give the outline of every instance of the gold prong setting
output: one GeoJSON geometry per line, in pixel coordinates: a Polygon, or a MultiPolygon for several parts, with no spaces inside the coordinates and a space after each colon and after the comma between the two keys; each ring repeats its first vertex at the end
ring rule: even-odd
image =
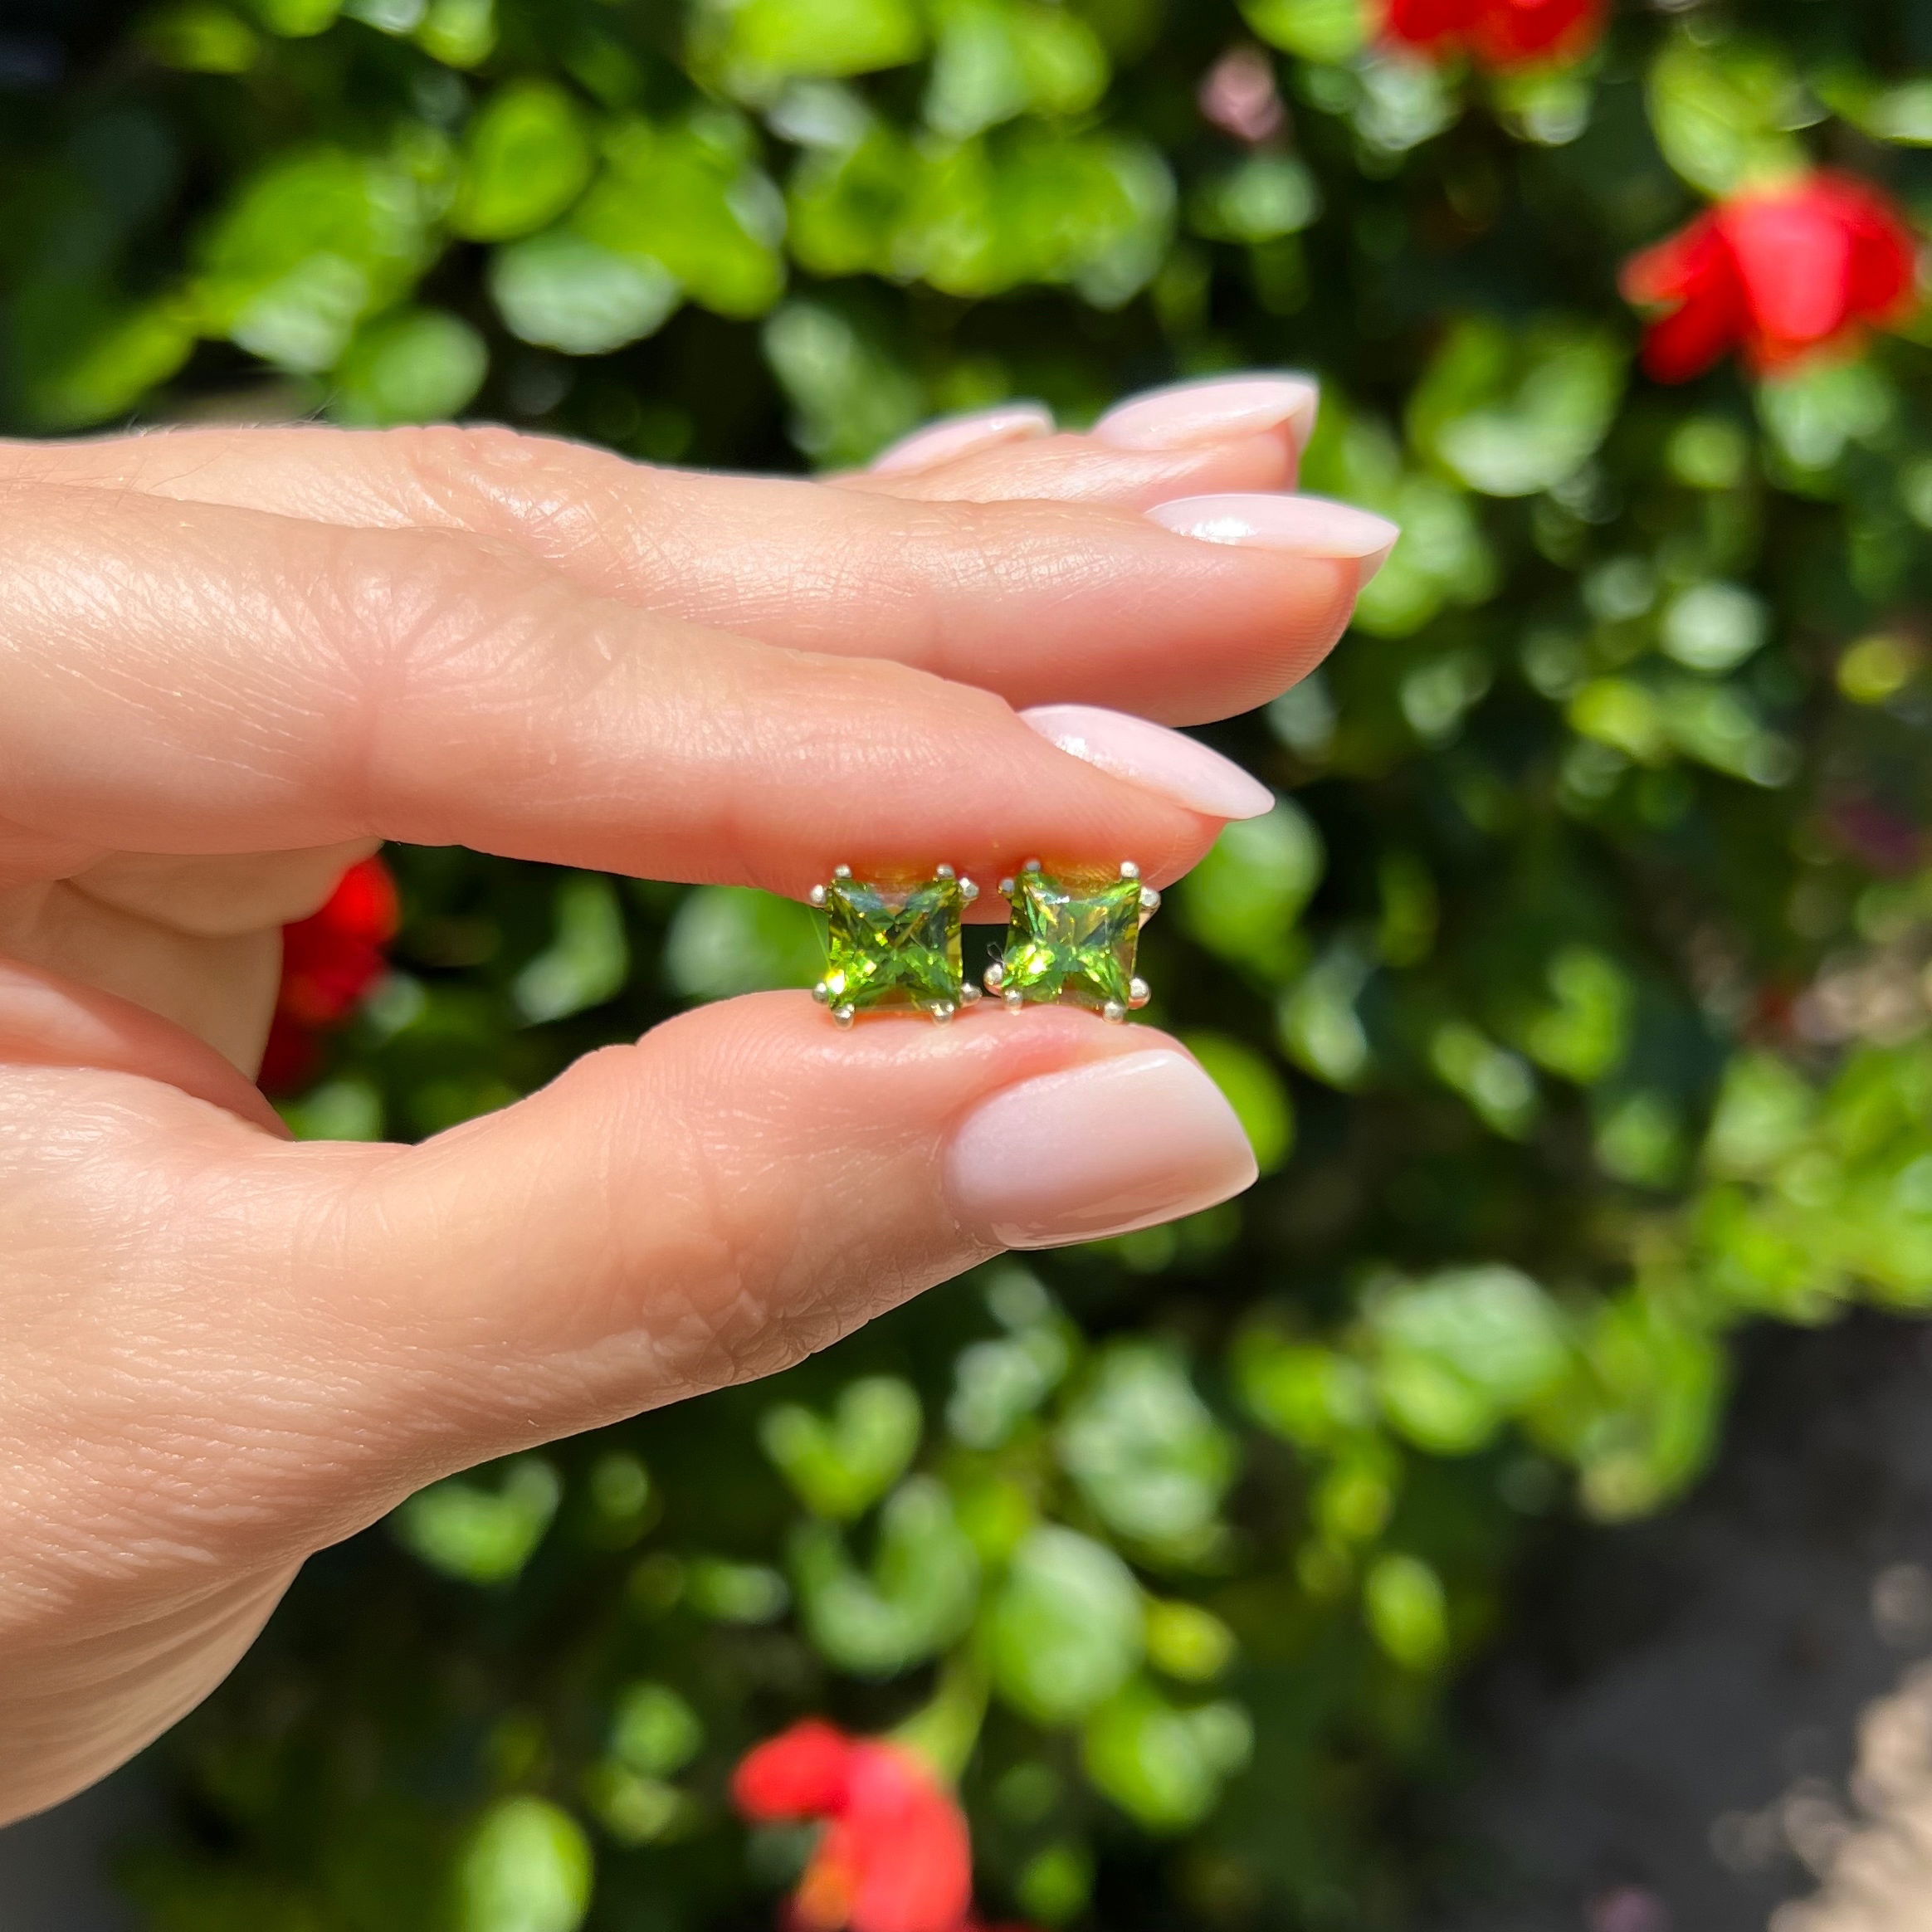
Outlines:
{"type": "Polygon", "coordinates": [[[949,864],[939,864],[925,879],[861,879],[848,864],[833,866],[830,880],[811,886],[807,902],[827,914],[827,968],[812,992],[841,1027],[849,1027],[864,1012],[918,1012],[942,1026],[980,998],[980,989],[965,981],[961,954],[962,910],[979,896],[979,887],[949,864]]]}
{"type": "Polygon", "coordinates": [[[1089,873],[1047,874],[1039,859],[1024,861],[1016,875],[1001,878],[998,889],[1012,906],[1006,944],[982,974],[984,988],[1012,1012],[1030,1004],[1055,1002],[1086,1006],[1110,1023],[1122,1023],[1152,997],[1147,983],[1133,971],[1139,931],[1162,902],[1158,890],[1142,882],[1139,865],[1130,860],[1121,861],[1113,879],[1096,883],[1089,873]]]}

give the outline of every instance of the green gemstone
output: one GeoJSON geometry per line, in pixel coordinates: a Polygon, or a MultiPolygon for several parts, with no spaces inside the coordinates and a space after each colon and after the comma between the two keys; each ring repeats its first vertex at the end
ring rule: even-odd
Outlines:
{"type": "Polygon", "coordinates": [[[826,1003],[836,1012],[846,1006],[861,1011],[904,1007],[954,1008],[960,1004],[964,981],[961,954],[962,893],[958,879],[940,877],[902,890],[847,878],[833,880],[825,891],[829,961],[824,980],[826,1003]]]}
{"type": "Polygon", "coordinates": [[[1129,1007],[1141,911],[1141,884],[1138,878],[1123,878],[1090,888],[1060,881],[1042,872],[1027,871],[1014,881],[1009,931],[1001,964],[1000,993],[1032,1002],[1064,1000],[1097,1008],[1129,1007]]]}

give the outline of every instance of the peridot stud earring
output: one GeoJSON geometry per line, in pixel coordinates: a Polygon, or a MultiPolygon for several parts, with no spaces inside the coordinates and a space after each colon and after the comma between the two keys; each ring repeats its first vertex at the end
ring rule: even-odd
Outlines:
{"type": "Polygon", "coordinates": [[[1029,861],[1017,878],[1001,880],[998,890],[1011,901],[1011,923],[1003,955],[985,970],[984,985],[1015,1010],[1027,1003],[1062,1000],[1095,1008],[1109,1021],[1118,1022],[1147,1003],[1150,992],[1134,971],[1139,928],[1160,905],[1160,894],[1141,883],[1138,865],[1123,861],[1117,879],[1095,886],[1048,876],[1037,861],[1029,861]]]}
{"type": "Polygon", "coordinates": [[[859,1012],[916,1007],[942,1023],[979,998],[979,988],[964,982],[961,954],[962,909],[978,896],[978,886],[942,865],[929,881],[903,886],[856,881],[848,866],[839,866],[829,883],[812,887],[808,900],[827,914],[827,971],[812,992],[839,1025],[850,1026],[859,1012]]]}

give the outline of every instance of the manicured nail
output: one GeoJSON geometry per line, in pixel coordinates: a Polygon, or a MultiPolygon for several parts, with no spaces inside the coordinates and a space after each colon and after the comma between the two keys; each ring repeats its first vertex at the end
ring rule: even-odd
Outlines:
{"type": "Polygon", "coordinates": [[[983,1229],[1007,1247],[1046,1247],[1119,1234],[1203,1209],[1243,1190],[1256,1178],[1256,1164],[1247,1136],[1226,1099],[1197,1064],[1177,1051],[1161,1049],[1133,1053],[1030,1080],[999,1093],[966,1118],[946,1156],[948,1189],[956,1211],[967,1226],[983,1229]]]}
{"type": "Polygon", "coordinates": [[[1238,765],[1186,735],[1136,716],[1097,707],[1062,705],[1036,707],[1019,713],[1022,720],[1061,749],[1131,783],[1163,794],[1198,812],[1224,820],[1254,818],[1272,809],[1275,793],[1238,765]]]}
{"type": "Polygon", "coordinates": [[[1149,391],[1116,405],[1100,417],[1092,432],[1097,439],[1120,447],[1140,450],[1174,450],[1281,428],[1290,437],[1298,454],[1305,447],[1314,429],[1319,403],[1319,386],[1313,378],[1298,375],[1241,376],[1188,383],[1149,391]]]}
{"type": "Polygon", "coordinates": [[[868,466],[874,474],[899,473],[929,467],[979,448],[1047,435],[1056,427],[1051,414],[1042,404],[1017,402],[937,421],[890,445],[868,466]]]}
{"type": "Polygon", "coordinates": [[[1359,566],[1359,583],[1366,583],[1383,565],[1400,534],[1399,526],[1383,517],[1330,499],[1300,495],[1229,494],[1182,498],[1153,506],[1145,514],[1170,531],[1216,543],[1275,549],[1304,556],[1354,560],[1359,566]]]}

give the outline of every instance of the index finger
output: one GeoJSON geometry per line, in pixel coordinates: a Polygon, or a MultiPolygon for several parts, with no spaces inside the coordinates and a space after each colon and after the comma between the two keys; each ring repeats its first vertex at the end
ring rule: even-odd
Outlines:
{"type": "MultiPolygon", "coordinates": [[[[1097,745],[1098,763],[1068,754],[993,695],[890,662],[791,651],[663,618],[590,593],[516,551],[444,533],[334,529],[256,512],[43,488],[17,505],[0,572],[0,827],[129,851],[201,853],[308,848],[364,837],[466,845],[505,855],[681,881],[747,883],[801,897],[835,865],[925,871],[941,861],[993,879],[1030,857],[1111,865],[1131,858],[1157,881],[1187,868],[1227,818],[1266,808],[1268,793],[1200,745],[1129,720],[1141,742],[1097,745]]],[[[1064,718],[1043,721],[1056,739],[1076,740],[1064,718]]]]}

